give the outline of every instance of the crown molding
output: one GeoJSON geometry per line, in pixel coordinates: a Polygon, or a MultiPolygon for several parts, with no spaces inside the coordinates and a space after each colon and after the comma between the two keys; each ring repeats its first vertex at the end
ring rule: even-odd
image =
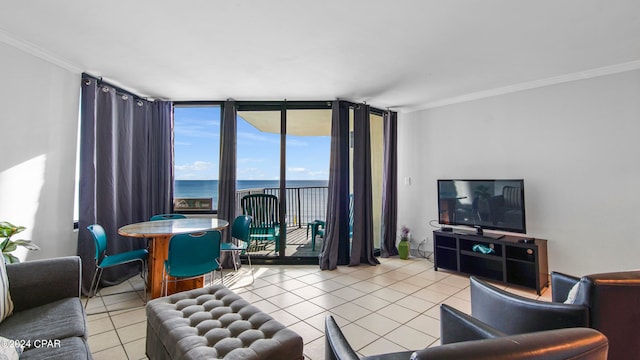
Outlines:
{"type": "Polygon", "coordinates": [[[54,54],[36,45],[22,39],[20,39],[14,35],[9,33],[2,29],[0,29],[0,41],[41,59],[74,73],[82,73],[82,68],[70,61],[54,54]]]}
{"type": "Polygon", "coordinates": [[[416,107],[409,111],[417,111],[446,106],[506,94],[568,82],[593,78],[640,69],[640,60],[603,67],[588,70],[549,78],[543,79],[477,92],[464,95],[436,101],[416,107]]]}

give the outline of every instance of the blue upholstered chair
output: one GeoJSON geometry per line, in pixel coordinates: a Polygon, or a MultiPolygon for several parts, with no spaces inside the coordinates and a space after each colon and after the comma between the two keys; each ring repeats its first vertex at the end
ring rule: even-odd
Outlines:
{"type": "Polygon", "coordinates": [[[149,254],[147,249],[141,249],[109,255],[107,253],[107,236],[103,226],[96,224],[86,227],[91,233],[95,243],[95,260],[96,268],[89,290],[85,309],[90,298],[97,294],[102,273],[105,268],[121,265],[133,262],[140,262],[140,275],[144,281],[144,301],[146,305],[146,285],[145,272],[147,259],[149,254]]]}
{"type": "MultiPolygon", "coordinates": [[[[206,232],[196,233],[178,234],[171,237],[169,244],[168,257],[164,264],[163,277],[163,295],[167,296],[168,290],[168,283],[197,278],[211,272],[212,283],[215,277],[215,270],[222,270],[219,260],[221,248],[221,235],[220,231],[215,230],[206,232]]],[[[220,276],[222,283],[222,272],[220,276]]]]}

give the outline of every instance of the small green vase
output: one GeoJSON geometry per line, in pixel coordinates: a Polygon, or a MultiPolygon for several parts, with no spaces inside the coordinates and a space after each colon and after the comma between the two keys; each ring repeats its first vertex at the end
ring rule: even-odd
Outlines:
{"type": "Polygon", "coordinates": [[[402,259],[408,259],[409,255],[409,241],[407,240],[401,240],[398,245],[397,247],[398,249],[399,257],[402,259]]]}

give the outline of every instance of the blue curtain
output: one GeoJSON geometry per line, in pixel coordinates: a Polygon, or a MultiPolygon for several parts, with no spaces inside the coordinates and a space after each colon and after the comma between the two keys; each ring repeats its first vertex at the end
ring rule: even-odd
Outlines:
{"type": "MultiPolygon", "coordinates": [[[[88,290],[94,271],[95,244],[86,226],[97,223],[103,226],[108,236],[108,253],[116,253],[146,247],[146,240],[121,237],[117,233],[118,228],[128,224],[147,220],[154,214],[172,212],[172,156],[171,145],[172,103],[159,101],[150,102],[83,74],[82,85],[80,139],[79,225],[78,246],[78,255],[82,258],[83,292],[88,290]]],[[[102,285],[111,285],[119,283],[138,273],[137,265],[132,263],[130,267],[122,266],[106,269],[102,277],[102,285]]]]}
{"type": "Polygon", "coordinates": [[[383,143],[384,149],[383,154],[384,158],[383,162],[382,217],[382,229],[381,256],[386,257],[398,255],[398,251],[396,245],[397,223],[397,112],[387,111],[383,114],[384,128],[384,138],[383,143]]]}

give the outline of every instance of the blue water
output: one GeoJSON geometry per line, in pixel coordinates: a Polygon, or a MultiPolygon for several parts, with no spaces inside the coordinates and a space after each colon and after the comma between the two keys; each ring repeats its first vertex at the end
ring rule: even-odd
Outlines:
{"type": "MultiPolygon", "coordinates": [[[[218,180],[176,180],[174,188],[174,198],[213,198],[213,204],[217,204],[218,192],[218,180]]],[[[236,186],[237,190],[260,188],[279,188],[279,180],[264,181],[263,180],[238,180],[236,186]]],[[[324,187],[328,186],[328,180],[291,180],[286,182],[286,187],[324,187]]]]}

